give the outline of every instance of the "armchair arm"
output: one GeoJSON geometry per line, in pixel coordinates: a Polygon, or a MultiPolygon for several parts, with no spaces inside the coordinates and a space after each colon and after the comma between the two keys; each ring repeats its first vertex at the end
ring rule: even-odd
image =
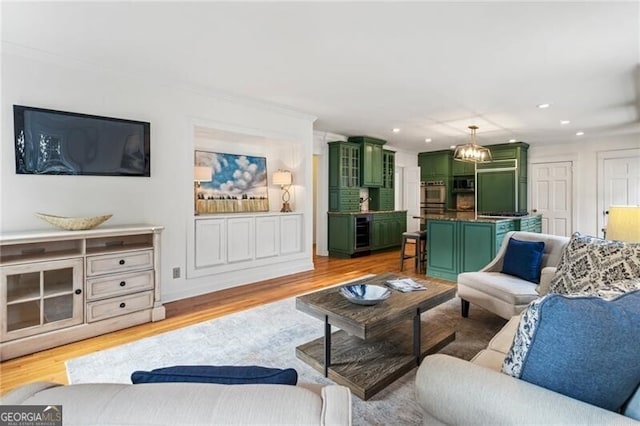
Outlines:
{"type": "Polygon", "coordinates": [[[557,267],[545,267],[541,269],[540,284],[536,287],[536,291],[541,297],[547,294],[549,290],[550,283],[554,276],[557,270],[557,267]]]}
{"type": "Polygon", "coordinates": [[[581,425],[596,424],[638,425],[633,419],[574,399],[478,365],[446,355],[437,354],[425,358],[418,370],[416,378],[416,390],[418,403],[425,414],[424,424],[441,423],[452,425],[561,424],[581,425]]]}

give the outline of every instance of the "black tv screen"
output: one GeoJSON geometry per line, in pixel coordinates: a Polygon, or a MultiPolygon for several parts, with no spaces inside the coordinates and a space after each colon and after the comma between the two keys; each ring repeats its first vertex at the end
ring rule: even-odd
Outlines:
{"type": "Polygon", "coordinates": [[[150,123],[137,121],[14,105],[14,122],[16,174],[90,175],[121,176],[150,176],[150,123]]]}

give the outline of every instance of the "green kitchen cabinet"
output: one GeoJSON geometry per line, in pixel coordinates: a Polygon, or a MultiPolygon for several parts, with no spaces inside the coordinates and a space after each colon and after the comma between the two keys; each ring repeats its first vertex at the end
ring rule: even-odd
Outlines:
{"type": "Polygon", "coordinates": [[[451,150],[444,150],[442,151],[424,152],[418,154],[418,164],[421,169],[421,181],[444,180],[449,178],[451,174],[451,150]]]}
{"type": "Polygon", "coordinates": [[[475,174],[475,164],[473,163],[458,161],[452,159],[452,167],[451,165],[452,172],[452,176],[470,176],[475,174]]]}
{"type": "Polygon", "coordinates": [[[519,225],[517,230],[521,231],[542,233],[542,215],[534,215],[518,220],[518,225],[519,225]]]}
{"type": "Polygon", "coordinates": [[[484,212],[493,211],[526,211],[528,207],[527,201],[528,151],[529,144],[521,142],[513,143],[486,146],[492,151],[492,162],[478,164],[478,211],[484,212]],[[494,193],[503,191],[509,195],[500,200],[494,193]],[[503,169],[510,169],[509,172],[503,169]]]}
{"type": "Polygon", "coordinates": [[[355,251],[355,233],[354,216],[349,214],[328,214],[328,251],[331,256],[347,258],[351,256],[355,251]]]}
{"type": "Polygon", "coordinates": [[[458,273],[476,271],[483,268],[494,258],[502,243],[505,235],[509,231],[516,230],[516,220],[510,219],[486,221],[431,220],[427,220],[427,275],[456,282],[458,273]]]}
{"type": "Polygon", "coordinates": [[[340,141],[329,142],[329,211],[359,211],[360,183],[360,145],[355,143],[340,141]]]}
{"type": "Polygon", "coordinates": [[[404,211],[396,212],[374,213],[372,215],[372,239],[371,250],[377,250],[401,246],[402,233],[406,231],[406,212],[404,211]]]}
{"type": "Polygon", "coordinates": [[[365,136],[349,137],[348,142],[358,143],[360,147],[360,159],[361,163],[360,170],[360,185],[363,187],[383,187],[383,145],[387,142],[380,139],[365,136]]]}
{"type": "Polygon", "coordinates": [[[515,170],[504,170],[500,171],[496,170],[495,171],[478,173],[477,180],[477,208],[478,212],[489,212],[514,211],[516,208],[516,187],[517,183],[515,170]]]}
{"type": "Polygon", "coordinates": [[[394,210],[395,204],[395,189],[394,185],[395,167],[395,152],[387,150],[383,150],[383,163],[382,188],[369,188],[369,209],[376,211],[390,211],[394,210]]]}

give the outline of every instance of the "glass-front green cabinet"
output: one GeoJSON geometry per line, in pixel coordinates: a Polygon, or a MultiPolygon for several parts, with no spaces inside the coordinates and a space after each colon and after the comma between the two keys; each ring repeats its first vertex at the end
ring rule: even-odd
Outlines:
{"type": "Polygon", "coordinates": [[[369,209],[376,211],[390,211],[395,209],[395,191],[394,186],[395,164],[395,152],[388,150],[383,150],[382,181],[382,188],[369,188],[369,209]]]}
{"type": "Polygon", "coordinates": [[[340,141],[329,142],[329,211],[359,211],[360,166],[360,146],[355,143],[340,141]]]}

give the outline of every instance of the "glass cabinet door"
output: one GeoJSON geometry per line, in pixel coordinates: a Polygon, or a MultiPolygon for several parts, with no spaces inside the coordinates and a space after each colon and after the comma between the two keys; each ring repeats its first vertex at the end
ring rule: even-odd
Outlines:
{"type": "Polygon", "coordinates": [[[3,307],[1,337],[2,342],[39,333],[82,323],[84,295],[82,294],[83,272],[83,263],[81,258],[55,261],[8,266],[2,267],[2,290],[0,295],[3,307]]]}

